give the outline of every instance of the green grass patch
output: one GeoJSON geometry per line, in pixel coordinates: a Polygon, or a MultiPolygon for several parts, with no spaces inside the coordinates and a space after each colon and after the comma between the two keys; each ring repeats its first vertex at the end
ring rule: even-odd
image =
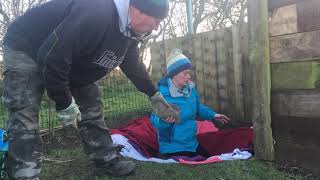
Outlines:
{"type": "Polygon", "coordinates": [[[102,180],[111,179],[127,179],[131,180],[152,179],[168,179],[172,180],[189,179],[201,179],[205,180],[209,179],[247,180],[283,180],[288,179],[305,180],[309,178],[292,174],[278,170],[274,163],[266,162],[251,159],[253,160],[239,161],[227,161],[219,163],[215,163],[204,165],[191,165],[169,164],[160,164],[148,162],[143,162],[135,161],[137,164],[136,172],[131,175],[119,178],[113,177],[108,175],[97,177],[94,173],[94,167],[87,159],[84,153],[82,153],[82,147],[77,148],[63,149],[50,150],[46,158],[50,160],[44,160],[43,170],[40,179],[69,179],[73,180],[90,179],[102,180]],[[54,162],[54,160],[60,160],[62,159],[67,161],[63,163],[58,161],[54,162]]]}

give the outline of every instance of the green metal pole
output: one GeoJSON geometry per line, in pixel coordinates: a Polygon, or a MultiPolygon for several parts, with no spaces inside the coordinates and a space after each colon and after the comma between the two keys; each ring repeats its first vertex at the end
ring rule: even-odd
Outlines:
{"type": "Polygon", "coordinates": [[[193,19],[192,4],[192,0],[187,0],[187,2],[185,3],[187,3],[186,7],[187,13],[187,18],[188,28],[188,32],[189,34],[193,34],[194,33],[193,28],[193,19]]]}

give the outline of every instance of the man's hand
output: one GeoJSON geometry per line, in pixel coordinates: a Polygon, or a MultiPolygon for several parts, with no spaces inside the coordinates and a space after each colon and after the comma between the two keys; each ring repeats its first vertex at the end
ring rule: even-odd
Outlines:
{"type": "Polygon", "coordinates": [[[179,110],[176,106],[172,105],[169,105],[163,97],[160,92],[157,92],[156,94],[151,97],[150,98],[151,105],[154,113],[161,118],[165,120],[169,118],[172,122],[172,117],[174,119],[176,123],[179,123],[180,121],[179,114],[179,110]]]}
{"type": "Polygon", "coordinates": [[[224,125],[230,122],[230,118],[229,118],[226,116],[222,114],[215,114],[214,119],[220,122],[220,123],[224,125]]]}
{"type": "Polygon", "coordinates": [[[77,128],[77,123],[81,121],[81,113],[78,106],[75,102],[74,98],[72,98],[72,101],[70,105],[65,109],[57,112],[57,116],[62,122],[64,126],[70,126],[70,125],[75,128],[77,128]]]}

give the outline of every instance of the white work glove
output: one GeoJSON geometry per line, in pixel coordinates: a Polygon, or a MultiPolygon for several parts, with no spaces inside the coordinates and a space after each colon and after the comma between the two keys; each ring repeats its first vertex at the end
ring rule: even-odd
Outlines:
{"type": "Polygon", "coordinates": [[[65,109],[57,112],[57,116],[62,122],[64,127],[71,126],[77,129],[77,122],[78,124],[81,120],[81,113],[78,106],[75,102],[74,98],[72,96],[72,101],[70,105],[65,109]]]}
{"type": "Polygon", "coordinates": [[[174,122],[178,123],[180,122],[179,111],[178,107],[177,107],[173,105],[169,105],[163,97],[160,92],[157,92],[156,94],[149,98],[151,103],[152,108],[154,113],[161,118],[166,120],[169,118],[174,119],[174,122]]]}

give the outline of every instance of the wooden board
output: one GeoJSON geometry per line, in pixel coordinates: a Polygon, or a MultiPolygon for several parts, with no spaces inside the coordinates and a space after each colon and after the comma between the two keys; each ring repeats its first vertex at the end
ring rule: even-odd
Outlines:
{"type": "Polygon", "coordinates": [[[235,108],[234,119],[236,119],[239,121],[243,121],[244,117],[244,100],[243,85],[242,87],[243,81],[243,56],[241,50],[241,30],[241,26],[235,24],[232,28],[232,37],[233,57],[233,70],[234,88],[234,95],[233,100],[234,98],[235,108]]]}
{"type": "Polygon", "coordinates": [[[298,32],[300,32],[311,31],[320,29],[320,1],[318,0],[307,0],[309,1],[302,2],[297,4],[297,16],[298,32]]]}
{"type": "Polygon", "coordinates": [[[205,95],[206,105],[207,105],[212,108],[219,113],[220,109],[219,103],[218,82],[217,63],[216,50],[215,37],[215,33],[213,32],[207,32],[209,33],[204,33],[202,36],[202,42],[203,50],[202,48],[203,56],[203,67],[204,73],[205,95]]]}
{"type": "Polygon", "coordinates": [[[320,121],[320,112],[319,108],[320,106],[320,91],[316,90],[293,90],[291,91],[272,91],[272,106],[271,104],[273,114],[275,114],[281,116],[299,117],[312,118],[319,118],[320,121]]]}
{"type": "Polygon", "coordinates": [[[298,3],[304,1],[310,1],[308,0],[269,0],[268,3],[268,9],[271,10],[276,9],[274,8],[279,8],[284,6],[288,6],[289,5],[298,3]]]}
{"type": "Polygon", "coordinates": [[[227,84],[227,49],[225,48],[224,35],[224,31],[222,30],[220,30],[216,32],[216,45],[217,51],[216,49],[217,54],[218,80],[218,91],[220,99],[219,98],[220,109],[220,113],[227,114],[228,114],[228,107],[229,107],[228,103],[227,84]]]}
{"type": "Polygon", "coordinates": [[[269,25],[270,36],[275,36],[288,34],[302,32],[314,31],[320,29],[320,0],[309,0],[307,1],[299,1],[299,3],[286,6],[275,9],[272,11],[271,18],[269,25]]]}
{"type": "Polygon", "coordinates": [[[202,53],[202,34],[198,34],[200,35],[195,35],[191,36],[192,45],[193,49],[193,59],[195,68],[196,80],[196,84],[198,92],[201,98],[201,102],[204,103],[206,103],[206,99],[204,98],[205,94],[204,74],[203,60],[202,53]]]}
{"type": "Polygon", "coordinates": [[[291,5],[276,9],[272,12],[271,20],[269,24],[269,30],[270,36],[274,36],[286,34],[294,33],[298,32],[297,17],[297,9],[296,4],[292,4],[294,5],[291,5]]]}
{"type": "Polygon", "coordinates": [[[162,64],[163,64],[165,60],[161,58],[161,44],[159,43],[153,43],[150,48],[151,54],[151,58],[150,62],[152,67],[151,76],[152,81],[155,83],[162,77],[162,64]]]}
{"type": "Polygon", "coordinates": [[[320,140],[319,142],[320,133],[319,129],[315,127],[320,127],[320,119],[318,118],[295,117],[285,116],[280,116],[274,113],[272,115],[272,127],[274,135],[283,139],[289,139],[294,142],[301,145],[310,146],[319,146],[320,149],[320,140]]]}
{"type": "Polygon", "coordinates": [[[320,85],[320,61],[309,61],[307,62],[301,62],[283,63],[271,64],[271,78],[272,88],[273,90],[282,89],[282,90],[287,89],[313,89],[320,85]]]}
{"type": "Polygon", "coordinates": [[[240,30],[241,37],[240,40],[240,45],[242,57],[243,67],[243,75],[242,81],[244,101],[244,119],[242,119],[246,122],[251,122],[252,120],[253,110],[252,105],[253,107],[252,89],[253,91],[251,78],[252,76],[252,69],[250,68],[249,55],[249,46],[248,48],[249,41],[249,37],[248,24],[242,24],[240,30]]]}
{"type": "Polygon", "coordinates": [[[271,63],[289,62],[315,60],[320,59],[320,30],[315,31],[281,36],[271,37],[270,39],[271,63]]]}
{"type": "MultiPolygon", "coordinates": [[[[224,31],[224,45],[226,52],[226,69],[227,87],[226,89],[227,91],[228,111],[227,112],[229,117],[235,121],[237,121],[242,118],[237,116],[236,103],[236,89],[237,89],[235,80],[236,76],[239,76],[239,71],[235,72],[235,68],[240,68],[234,66],[238,63],[234,64],[233,51],[233,37],[232,28],[225,28],[224,31]]],[[[237,42],[235,43],[240,43],[238,42],[237,42]]]]}

